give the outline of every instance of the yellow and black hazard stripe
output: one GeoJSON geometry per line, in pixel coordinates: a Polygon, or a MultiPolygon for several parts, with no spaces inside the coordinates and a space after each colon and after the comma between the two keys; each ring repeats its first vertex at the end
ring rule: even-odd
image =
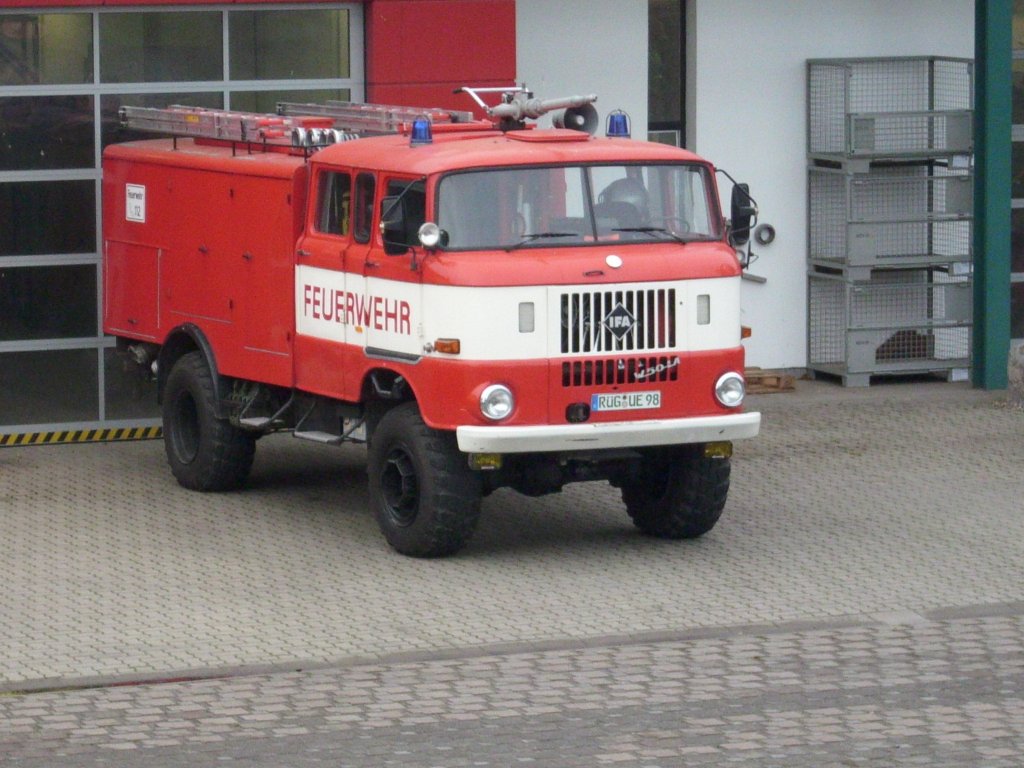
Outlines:
{"type": "Polygon", "coordinates": [[[162,428],[157,426],[152,427],[106,428],[45,432],[0,434],[0,447],[7,447],[96,442],[155,439],[162,437],[162,428]]]}

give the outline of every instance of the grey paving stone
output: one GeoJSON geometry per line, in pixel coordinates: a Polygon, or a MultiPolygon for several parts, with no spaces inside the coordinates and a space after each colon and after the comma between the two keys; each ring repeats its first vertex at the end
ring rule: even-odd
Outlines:
{"type": "Polygon", "coordinates": [[[776,630],[752,637],[723,627],[716,637],[501,656],[430,660],[203,681],[0,697],[0,763],[25,766],[121,765],[117,756],[122,748],[156,766],[183,766],[209,760],[234,765],[511,765],[510,759],[547,765],[789,765],[979,765],[1010,766],[1024,751],[1024,614],[1012,616],[999,612],[983,621],[953,618],[896,626],[884,623],[797,632],[776,630]],[[885,674],[889,656],[876,653],[837,662],[842,674],[832,665],[851,641],[905,656],[907,672],[898,679],[885,674]],[[985,664],[971,669],[962,664],[958,646],[984,645],[992,632],[1004,639],[985,664]],[[67,701],[79,708],[73,729],[54,717],[67,701]],[[781,688],[764,671],[788,664],[793,678],[781,688]],[[469,712],[464,703],[466,689],[480,692],[489,703],[469,712]],[[939,663],[951,670],[949,680],[931,681],[928,671],[939,663]],[[286,705],[280,717],[265,719],[266,699],[286,705]],[[815,659],[804,659],[798,649],[809,642],[818,650],[815,659]],[[643,694],[635,699],[617,695],[624,685],[643,694]],[[922,637],[963,640],[921,646],[922,637]],[[708,682],[717,681],[717,693],[707,696],[708,682]]]}
{"type": "Polygon", "coordinates": [[[716,531],[696,542],[659,542],[636,534],[607,484],[577,485],[561,495],[530,500],[502,491],[486,499],[478,536],[462,555],[439,563],[408,560],[388,551],[366,511],[365,469],[360,448],[325,450],[280,436],[262,440],[250,487],[234,494],[192,494],[172,483],[158,442],[0,450],[0,692],[228,674],[225,680],[0,696],[0,763],[138,765],[138,753],[170,767],[213,755],[239,766],[286,755],[291,765],[350,765],[509,764],[500,754],[557,766],[609,764],[628,754],[635,765],[948,765],[1019,765],[1024,704],[1021,617],[1024,613],[1024,471],[1024,412],[1003,407],[998,397],[960,385],[912,383],[853,390],[800,381],[797,392],[751,398],[764,415],[763,436],[737,445],[729,506],[716,531]],[[392,752],[374,753],[379,738],[392,752]]]}
{"type": "Polygon", "coordinates": [[[79,682],[312,666],[450,651],[514,651],[532,643],[597,642],[735,625],[849,619],[867,614],[898,625],[920,623],[937,611],[1024,601],[1024,564],[1024,473],[1019,472],[1024,413],[1001,406],[997,396],[958,384],[912,383],[851,390],[817,382],[799,382],[798,391],[750,398],[765,416],[762,436],[737,444],[729,506],[719,526],[699,542],[662,542],[642,537],[631,528],[615,491],[605,484],[583,484],[538,500],[500,491],[487,499],[477,538],[461,556],[437,564],[400,558],[387,549],[367,512],[362,448],[325,449],[281,436],[261,440],[251,484],[238,494],[194,494],[179,488],[169,476],[159,442],[5,449],[0,455],[0,583],[0,689],[58,686],[79,682]]]}

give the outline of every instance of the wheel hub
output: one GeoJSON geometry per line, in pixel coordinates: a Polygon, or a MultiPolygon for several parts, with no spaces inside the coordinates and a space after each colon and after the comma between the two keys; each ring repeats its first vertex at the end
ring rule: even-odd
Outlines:
{"type": "Polygon", "coordinates": [[[380,484],[383,498],[389,515],[395,523],[401,526],[408,526],[415,520],[418,510],[419,493],[415,469],[410,456],[404,450],[396,449],[389,454],[381,471],[380,484]]]}
{"type": "Polygon", "coordinates": [[[176,416],[175,420],[177,428],[172,435],[174,449],[180,461],[185,464],[190,463],[195,459],[199,451],[200,437],[198,410],[196,402],[187,392],[183,392],[178,398],[175,404],[176,416]]]}

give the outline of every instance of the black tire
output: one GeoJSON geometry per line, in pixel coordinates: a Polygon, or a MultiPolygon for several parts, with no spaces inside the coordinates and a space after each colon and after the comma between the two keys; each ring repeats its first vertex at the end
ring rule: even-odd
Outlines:
{"type": "Polygon", "coordinates": [[[415,404],[410,402],[395,407],[385,414],[371,437],[368,456],[369,496],[379,527],[390,545],[401,554],[425,558],[451,555],[464,547],[474,532],[480,512],[481,484],[479,476],[468,468],[465,455],[458,451],[453,434],[431,429],[424,423],[415,404]]]}
{"type": "Polygon", "coordinates": [[[730,462],[729,458],[708,458],[704,456],[703,445],[689,445],[654,451],[645,455],[639,475],[622,484],[622,497],[633,523],[645,534],[664,539],[683,539],[699,537],[713,528],[723,512],[729,488],[730,462]]]}
{"type": "Polygon", "coordinates": [[[176,479],[183,487],[200,491],[220,491],[236,488],[244,482],[250,472],[255,452],[255,436],[215,417],[214,404],[215,393],[212,374],[200,352],[192,352],[182,356],[174,365],[168,377],[163,396],[163,433],[167,460],[176,479]]]}

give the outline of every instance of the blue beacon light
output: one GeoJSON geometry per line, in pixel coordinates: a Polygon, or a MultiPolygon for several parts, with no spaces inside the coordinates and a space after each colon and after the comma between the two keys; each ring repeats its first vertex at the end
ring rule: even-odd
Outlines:
{"type": "Polygon", "coordinates": [[[606,136],[612,138],[630,138],[631,134],[629,117],[623,110],[616,110],[608,114],[606,126],[606,136]]]}
{"type": "Polygon", "coordinates": [[[410,145],[432,144],[432,130],[430,120],[424,116],[413,120],[410,138],[410,145]]]}

